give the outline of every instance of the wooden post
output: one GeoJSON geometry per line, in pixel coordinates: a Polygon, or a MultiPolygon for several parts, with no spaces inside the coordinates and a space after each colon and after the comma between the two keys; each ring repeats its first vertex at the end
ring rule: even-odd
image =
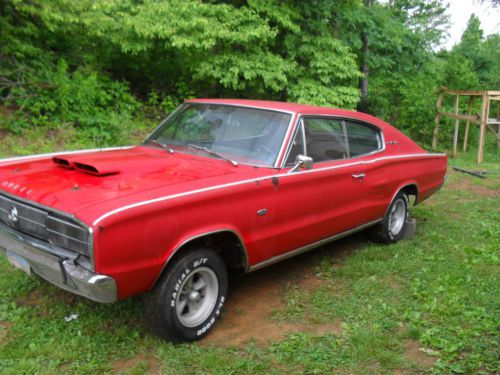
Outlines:
{"type": "Polygon", "coordinates": [[[498,125],[497,123],[497,148],[500,147],[500,101],[498,101],[497,112],[497,116],[496,118],[499,123],[498,125]]]}
{"type": "MultiPolygon", "coordinates": [[[[467,121],[466,124],[464,138],[463,148],[464,154],[467,150],[468,142],[469,131],[470,121],[467,121]]],[[[473,96],[469,96],[468,109],[468,116],[471,116],[472,112],[473,96]]]]}
{"type": "Polygon", "coordinates": [[[433,137],[432,148],[435,149],[437,148],[438,138],[440,115],[442,103],[442,99],[443,95],[439,94],[436,105],[437,107],[437,113],[435,117],[435,126],[434,133],[433,137]]]}
{"type": "MultiPolygon", "coordinates": [[[[453,143],[453,148],[452,157],[455,158],[457,154],[458,137],[459,131],[459,120],[457,117],[455,120],[455,125],[453,143]]],[[[458,115],[459,107],[459,96],[460,95],[456,94],[455,103],[455,115],[458,115]]]]}
{"type": "Polygon", "coordinates": [[[477,162],[478,165],[482,164],[484,157],[484,150],[486,134],[487,124],[489,120],[489,97],[485,91],[482,96],[482,101],[481,120],[479,138],[477,162]]]}

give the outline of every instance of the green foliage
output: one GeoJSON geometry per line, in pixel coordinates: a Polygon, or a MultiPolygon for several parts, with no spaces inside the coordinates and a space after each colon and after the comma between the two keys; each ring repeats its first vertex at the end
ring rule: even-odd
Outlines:
{"type": "Polygon", "coordinates": [[[479,71],[480,77],[484,83],[484,86],[489,88],[500,89],[500,33],[489,35],[486,39],[482,44],[483,65],[486,69],[479,71]]]}
{"type": "Polygon", "coordinates": [[[435,96],[441,84],[442,71],[440,64],[431,49],[443,38],[443,29],[447,21],[442,4],[437,1],[398,1],[385,4],[373,1],[365,1],[363,7],[352,7],[345,10],[339,17],[345,31],[342,35],[357,55],[360,66],[365,63],[368,67],[368,99],[360,109],[381,117],[393,124],[420,142],[430,141],[431,126],[435,105],[435,96]],[[367,45],[363,45],[361,35],[367,37],[367,45]]]}
{"type": "Polygon", "coordinates": [[[460,43],[450,52],[433,50],[444,37],[447,24],[444,1],[438,0],[401,0],[386,2],[374,0],[341,1],[321,0],[311,3],[292,0],[205,1],[193,0],[116,0],[52,0],[0,0],[0,103],[10,108],[1,128],[20,135],[32,126],[48,128],[69,127],[80,130],[85,138],[102,145],[125,141],[124,124],[149,118],[157,121],[188,97],[232,97],[291,101],[352,109],[359,104],[360,67],[365,63],[368,70],[368,97],[359,108],[385,119],[422,143],[430,143],[435,106],[434,99],[440,87],[469,89],[478,88],[497,89],[500,85],[500,36],[496,34],[484,39],[477,17],[472,16],[460,43]]]}
{"type": "Polygon", "coordinates": [[[181,1],[103,1],[33,0],[29,2],[4,0],[0,4],[3,10],[0,22],[6,31],[2,35],[0,76],[5,84],[0,84],[0,99],[7,105],[17,107],[17,117],[6,124],[7,131],[20,133],[30,126],[54,127],[66,123],[81,129],[91,138],[100,137],[99,144],[110,143],[120,138],[121,123],[131,120],[141,112],[161,117],[186,97],[229,96],[288,100],[325,105],[354,108],[358,100],[356,81],[359,76],[354,56],[345,43],[334,37],[329,21],[307,6],[291,1],[285,3],[250,1],[248,5],[219,2],[181,1]],[[151,98],[145,106],[129,93],[128,84],[139,97],[151,98]],[[163,107],[160,111],[147,109],[152,105],[163,107]]]}
{"type": "Polygon", "coordinates": [[[15,134],[26,132],[29,127],[42,127],[55,129],[70,126],[80,130],[83,136],[91,140],[94,145],[110,144],[123,138],[124,123],[130,122],[140,107],[138,100],[131,94],[126,83],[111,79],[108,75],[97,70],[89,64],[75,65],[73,52],[68,48],[71,39],[62,33],[56,33],[53,26],[40,27],[40,19],[33,17],[34,11],[33,5],[21,2],[1,3],[6,15],[0,17],[0,21],[6,32],[2,34],[2,44],[0,48],[0,100],[8,107],[14,109],[15,115],[9,117],[4,127],[9,131],[15,134]],[[55,53],[60,48],[64,53],[55,53]]]}
{"type": "Polygon", "coordinates": [[[334,38],[327,21],[306,13],[310,9],[292,1],[281,4],[270,2],[252,1],[247,7],[222,3],[174,0],[163,2],[152,1],[134,2],[126,0],[114,1],[94,1],[70,2],[63,0],[49,2],[38,0],[29,8],[19,5],[18,9],[22,9],[34,16],[57,33],[68,32],[72,34],[81,33],[91,40],[97,41],[96,55],[105,54],[103,61],[112,64],[114,73],[130,77],[135,82],[135,71],[147,72],[148,76],[142,75],[141,79],[146,81],[146,94],[153,90],[164,95],[179,94],[178,86],[182,83],[188,83],[191,92],[196,96],[230,95],[275,98],[284,96],[320,104],[355,106],[358,94],[352,87],[358,75],[354,56],[342,42],[334,38]],[[300,85],[300,80],[307,82],[307,88],[301,90],[294,86],[300,85]],[[114,51],[114,56],[107,57],[107,49],[114,51]]]}
{"type": "Polygon", "coordinates": [[[445,87],[456,89],[498,89],[500,73],[499,37],[497,33],[484,40],[477,17],[472,17],[461,41],[451,52],[444,51],[434,52],[434,48],[443,38],[447,24],[447,19],[444,13],[445,7],[441,1],[406,1],[402,0],[384,4],[374,1],[364,1],[364,6],[347,8],[339,17],[341,38],[349,44],[358,57],[360,66],[367,58],[369,87],[368,100],[360,109],[381,117],[393,124],[421,143],[430,144],[435,113],[435,101],[440,88],[445,87]],[[364,49],[360,36],[363,31],[368,39],[368,54],[364,49]]]}

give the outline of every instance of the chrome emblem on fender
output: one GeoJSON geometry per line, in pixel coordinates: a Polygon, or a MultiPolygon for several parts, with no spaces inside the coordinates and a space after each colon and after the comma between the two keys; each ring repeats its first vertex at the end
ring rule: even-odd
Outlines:
{"type": "Polygon", "coordinates": [[[8,214],[8,218],[12,224],[16,224],[18,221],[18,212],[16,208],[17,207],[11,207],[8,214]]]}

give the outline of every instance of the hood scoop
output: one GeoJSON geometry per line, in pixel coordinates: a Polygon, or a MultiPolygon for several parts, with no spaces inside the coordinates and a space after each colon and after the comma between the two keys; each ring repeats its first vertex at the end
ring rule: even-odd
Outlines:
{"type": "Polygon", "coordinates": [[[62,167],[70,169],[72,169],[72,166],[70,160],[66,158],[62,157],[53,157],[52,159],[55,164],[62,167]]]}
{"type": "Polygon", "coordinates": [[[80,162],[75,161],[74,160],[73,165],[76,170],[98,176],[104,176],[111,175],[119,173],[120,172],[116,169],[110,168],[108,166],[104,165],[99,166],[98,164],[91,164],[80,162]]]}
{"type": "Polygon", "coordinates": [[[107,176],[117,174],[120,172],[118,169],[109,163],[96,161],[96,162],[81,160],[76,158],[74,159],[62,156],[63,157],[53,157],[53,163],[61,167],[68,169],[74,169],[81,172],[97,176],[107,176]]]}

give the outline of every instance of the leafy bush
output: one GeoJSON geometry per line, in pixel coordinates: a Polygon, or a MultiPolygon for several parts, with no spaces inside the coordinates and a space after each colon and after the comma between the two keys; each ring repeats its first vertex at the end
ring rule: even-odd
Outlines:
{"type": "Polygon", "coordinates": [[[53,71],[48,69],[40,72],[31,72],[26,78],[28,83],[13,88],[9,93],[14,99],[7,99],[6,103],[17,107],[17,119],[7,124],[7,129],[15,133],[20,133],[29,125],[48,127],[56,127],[62,124],[69,123],[81,129],[91,137],[108,141],[112,138],[120,136],[121,123],[129,121],[136,111],[140,108],[140,104],[130,92],[126,84],[112,80],[107,76],[94,72],[85,72],[83,68],[69,73],[67,63],[63,60],[59,60],[53,71]],[[101,134],[96,137],[96,133],[101,134]]]}

